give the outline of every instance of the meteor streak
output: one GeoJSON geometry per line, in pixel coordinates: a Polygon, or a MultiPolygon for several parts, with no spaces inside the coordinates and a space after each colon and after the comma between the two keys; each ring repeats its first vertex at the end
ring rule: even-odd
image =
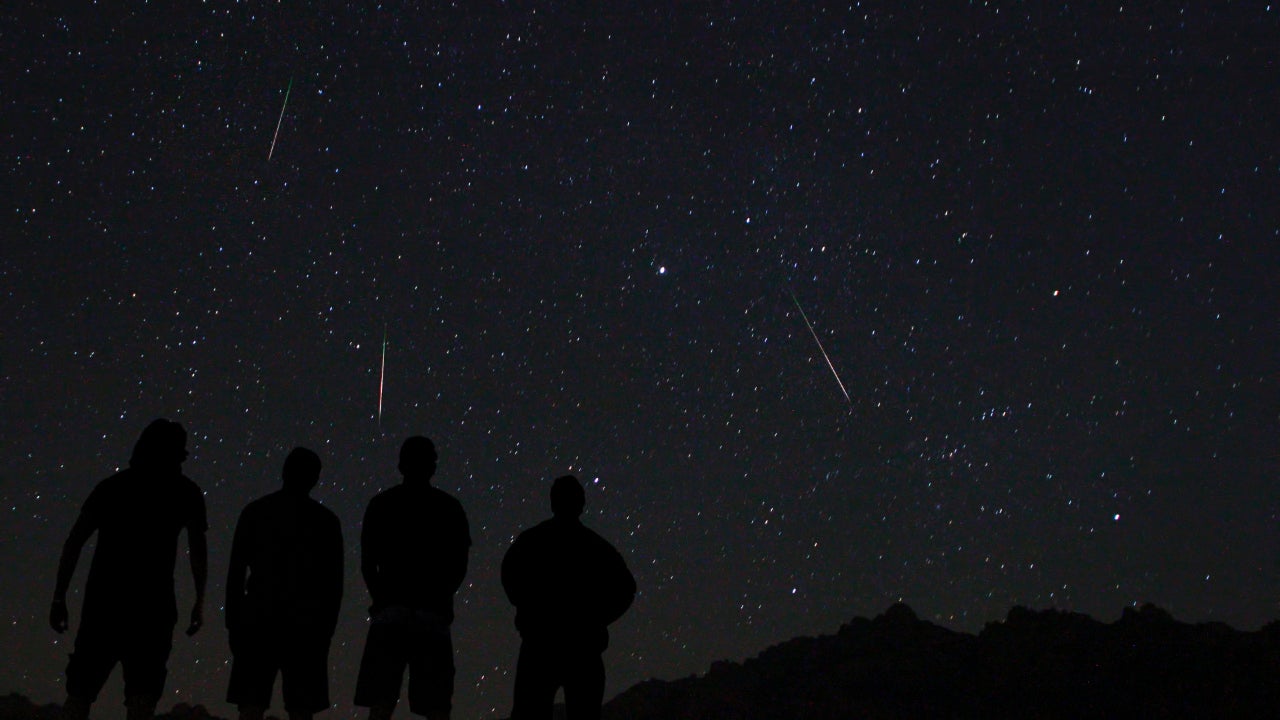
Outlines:
{"type": "Polygon", "coordinates": [[[385,367],[387,343],[386,328],[384,323],[384,332],[383,336],[381,360],[380,377],[378,399],[378,423],[379,431],[381,428],[381,420],[383,408],[383,401],[385,378],[385,367]]]}
{"type": "Polygon", "coordinates": [[[276,128],[268,155],[268,161],[271,160],[278,137],[279,132],[282,124],[283,118],[291,90],[292,82],[292,76],[289,81],[276,128]]]}
{"type": "Polygon", "coordinates": [[[832,363],[812,325],[804,311],[800,305],[794,293],[788,290],[789,294],[812,336],[846,399],[846,401],[852,404],[851,398],[832,363]]]}

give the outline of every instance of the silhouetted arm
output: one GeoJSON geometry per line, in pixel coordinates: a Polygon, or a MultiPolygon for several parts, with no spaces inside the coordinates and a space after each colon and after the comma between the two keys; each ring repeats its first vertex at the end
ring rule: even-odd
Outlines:
{"type": "Polygon", "coordinates": [[[446,579],[452,592],[456,592],[464,580],[468,568],[469,554],[471,542],[468,522],[463,511],[459,508],[458,512],[459,532],[461,537],[465,538],[465,543],[459,543],[447,570],[448,574],[446,579]]]}
{"type": "Polygon", "coordinates": [[[611,624],[620,618],[630,607],[634,600],[637,588],[634,578],[621,555],[611,546],[606,545],[607,553],[607,560],[604,568],[603,579],[606,584],[606,604],[602,608],[605,625],[611,624]]]}
{"type": "Polygon", "coordinates": [[[327,604],[324,617],[327,623],[328,637],[332,636],[336,628],[343,592],[344,549],[340,522],[334,517],[331,524],[331,528],[327,536],[327,544],[324,550],[324,557],[328,559],[328,566],[326,576],[326,584],[322,591],[327,604]]]}
{"type": "Polygon", "coordinates": [[[58,633],[64,633],[69,625],[69,615],[66,605],[66,595],[84,545],[97,529],[96,522],[89,516],[82,512],[78,517],[63,547],[58,566],[54,596],[50,616],[51,627],[58,633]]]}
{"type": "Polygon", "coordinates": [[[501,566],[500,574],[502,587],[510,603],[518,609],[525,601],[526,586],[525,579],[527,563],[524,557],[524,544],[521,537],[517,537],[504,556],[501,566]]]}
{"type": "Polygon", "coordinates": [[[192,526],[187,527],[190,562],[196,594],[191,613],[191,621],[185,633],[189,636],[194,635],[203,625],[203,608],[207,577],[207,543],[205,529],[192,526]]]}
{"type": "Polygon", "coordinates": [[[246,513],[242,512],[234,533],[225,588],[225,625],[230,632],[239,628],[242,618],[244,598],[245,578],[248,567],[247,530],[248,519],[246,513]]]}
{"type": "Polygon", "coordinates": [[[370,595],[371,601],[370,614],[374,614],[381,609],[381,586],[378,563],[379,553],[379,542],[377,525],[376,498],[366,510],[362,523],[361,534],[361,573],[370,595]]]}

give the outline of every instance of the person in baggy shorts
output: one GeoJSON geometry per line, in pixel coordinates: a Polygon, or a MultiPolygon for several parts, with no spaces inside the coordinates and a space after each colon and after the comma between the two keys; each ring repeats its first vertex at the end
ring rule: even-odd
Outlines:
{"type": "Polygon", "coordinates": [[[361,570],[372,600],[371,620],[357,680],[355,705],[370,708],[370,720],[388,720],[397,704],[405,671],[409,672],[408,696],[411,713],[435,720],[450,718],[455,670],[450,627],[454,618],[453,599],[465,576],[471,539],[466,514],[457,499],[430,484],[438,463],[435,445],[425,436],[408,437],[400,451],[399,468],[404,482],[374,496],[366,511],[361,532],[361,570]]]}

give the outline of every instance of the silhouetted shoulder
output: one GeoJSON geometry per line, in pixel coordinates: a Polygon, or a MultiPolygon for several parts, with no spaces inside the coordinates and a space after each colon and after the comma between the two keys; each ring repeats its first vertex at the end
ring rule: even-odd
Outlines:
{"type": "Polygon", "coordinates": [[[458,510],[462,509],[461,503],[449,493],[433,485],[416,486],[408,483],[401,483],[380,491],[372,500],[370,504],[377,503],[406,502],[417,503],[425,502],[442,503],[456,506],[458,510]]]}
{"type": "Polygon", "coordinates": [[[322,503],[313,499],[308,498],[316,509],[316,513],[334,522],[338,522],[338,517],[334,511],[322,503]]]}
{"type": "Polygon", "coordinates": [[[381,516],[392,514],[397,505],[398,488],[402,486],[395,486],[379,492],[372,498],[366,507],[364,518],[366,526],[379,521],[381,516]]]}
{"type": "Polygon", "coordinates": [[[207,517],[203,493],[193,481],[181,474],[157,476],[133,469],[127,469],[101,481],[87,498],[81,512],[95,520],[98,526],[118,526],[133,533],[140,529],[137,523],[142,522],[142,528],[175,526],[199,532],[208,531],[207,517]]]}
{"type": "Polygon", "coordinates": [[[464,536],[467,546],[471,543],[466,514],[460,501],[448,493],[433,486],[416,487],[408,484],[401,484],[382,491],[371,500],[366,511],[365,520],[366,525],[376,525],[393,524],[409,529],[415,528],[436,535],[443,533],[454,536],[464,536]]]}
{"type": "Polygon", "coordinates": [[[517,536],[516,543],[523,545],[564,544],[585,552],[604,554],[618,554],[613,545],[600,534],[578,522],[568,522],[555,518],[551,518],[523,531],[517,536]]]}
{"type": "Polygon", "coordinates": [[[264,521],[283,512],[301,513],[304,518],[316,524],[338,523],[338,517],[332,510],[313,498],[280,490],[261,497],[247,504],[241,514],[242,521],[264,521]]]}
{"type": "Polygon", "coordinates": [[[316,524],[330,532],[341,532],[341,524],[339,519],[335,512],[323,504],[311,498],[307,498],[310,504],[311,512],[316,524]]]}
{"type": "Polygon", "coordinates": [[[86,499],[81,509],[81,514],[92,517],[97,518],[111,512],[115,498],[120,496],[133,474],[132,470],[124,470],[106,478],[97,483],[86,499]]]}
{"type": "Polygon", "coordinates": [[[241,519],[251,519],[269,513],[272,506],[273,494],[260,497],[248,503],[241,511],[241,519]]]}

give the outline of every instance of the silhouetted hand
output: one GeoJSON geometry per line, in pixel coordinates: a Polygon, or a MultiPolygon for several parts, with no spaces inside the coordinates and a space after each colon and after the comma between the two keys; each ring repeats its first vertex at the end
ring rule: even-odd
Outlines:
{"type": "Polygon", "coordinates": [[[186,631],[186,636],[192,636],[198,632],[203,625],[203,611],[202,604],[198,603],[193,606],[190,623],[186,631]]]}
{"type": "Polygon", "coordinates": [[[65,601],[54,601],[51,607],[50,614],[50,624],[53,630],[60,634],[65,632],[68,628],[69,624],[69,615],[66,603],[65,601]]]}

